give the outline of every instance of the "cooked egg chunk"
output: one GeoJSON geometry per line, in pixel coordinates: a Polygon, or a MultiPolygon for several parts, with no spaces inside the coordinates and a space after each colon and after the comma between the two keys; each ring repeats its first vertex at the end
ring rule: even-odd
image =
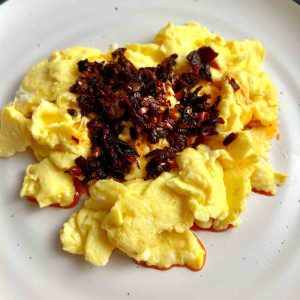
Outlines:
{"type": "MultiPolygon", "coordinates": [[[[204,263],[205,251],[194,235],[189,229],[193,223],[193,217],[192,213],[184,203],[184,196],[175,193],[165,185],[165,181],[173,177],[172,173],[165,173],[153,181],[147,181],[136,179],[123,184],[114,182],[110,180],[104,180],[96,183],[92,190],[92,197],[98,197],[98,201],[93,199],[86,202],[85,206],[92,202],[99,205],[97,214],[102,216],[106,214],[104,218],[98,222],[98,229],[105,230],[110,243],[131,257],[138,261],[146,262],[150,266],[154,266],[162,268],[168,268],[175,264],[186,265],[193,269],[200,269],[204,263]],[[115,203],[110,210],[107,210],[108,203],[115,203]]],[[[74,218],[79,218],[80,214],[87,212],[85,208],[82,208],[77,216],[72,215],[71,219],[65,224],[61,234],[61,241],[65,250],[73,253],[84,254],[87,260],[86,248],[82,252],[82,240],[76,236],[82,236],[82,225],[75,226],[74,218]],[[72,231],[68,230],[71,226],[72,231]]],[[[90,255],[97,256],[98,248],[91,249],[90,255]]],[[[107,244],[106,240],[103,246],[107,244]]]]}
{"type": "Polygon", "coordinates": [[[84,207],[77,214],[73,214],[70,218],[64,225],[60,233],[61,242],[64,250],[73,254],[79,254],[84,255],[85,259],[91,263],[98,266],[103,266],[107,263],[112,252],[115,247],[109,242],[106,231],[101,228],[101,224],[104,218],[107,213],[103,208],[100,201],[90,199],[86,201],[84,207]]]}
{"type": "Polygon", "coordinates": [[[29,128],[30,128],[31,121],[23,116],[20,112],[15,109],[14,104],[10,104],[2,110],[1,114],[0,143],[0,156],[5,157],[13,155],[17,152],[21,152],[25,150],[31,143],[31,136],[29,128]]]}
{"type": "Polygon", "coordinates": [[[116,247],[109,242],[106,231],[102,229],[102,224],[103,220],[119,197],[120,192],[123,191],[124,187],[118,183],[112,180],[107,180],[103,181],[99,181],[91,187],[90,191],[91,199],[85,201],[84,206],[77,214],[73,214],[70,218],[64,225],[60,233],[60,237],[64,250],[73,254],[79,254],[84,255],[86,260],[96,265],[103,265],[107,264],[112,251],[116,247]]]}
{"type": "Polygon", "coordinates": [[[23,197],[30,197],[36,199],[40,207],[44,207],[53,204],[58,204],[62,206],[66,206],[70,205],[73,201],[75,193],[75,188],[73,182],[73,180],[71,176],[63,172],[49,159],[45,157],[41,162],[34,164],[28,166],[26,172],[22,188],[20,194],[23,197]]]}
{"type": "Polygon", "coordinates": [[[182,197],[186,204],[193,213],[193,217],[200,222],[205,222],[212,218],[218,218],[223,219],[227,216],[228,210],[228,206],[226,200],[226,190],[223,179],[224,175],[222,166],[218,160],[219,154],[209,150],[207,147],[203,146],[196,149],[188,148],[186,149],[178,155],[176,161],[179,169],[175,176],[166,181],[166,185],[174,192],[182,197]]]}
{"type": "Polygon", "coordinates": [[[43,100],[40,105],[37,107],[32,116],[32,123],[31,130],[33,138],[38,144],[50,149],[63,151],[76,153],[78,157],[80,155],[86,156],[89,152],[90,144],[86,127],[87,119],[83,118],[80,120],[74,120],[66,111],[61,109],[55,104],[43,100]]]}

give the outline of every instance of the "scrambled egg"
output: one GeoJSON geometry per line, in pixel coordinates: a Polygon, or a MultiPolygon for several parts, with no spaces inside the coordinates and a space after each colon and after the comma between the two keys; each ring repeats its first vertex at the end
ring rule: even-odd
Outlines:
{"type": "MultiPolygon", "coordinates": [[[[219,54],[215,61],[218,66],[211,69],[213,83],[199,82],[204,88],[200,91],[215,96],[221,94],[222,99],[218,106],[221,115],[225,122],[217,127],[219,135],[206,138],[205,144],[194,149],[188,148],[178,154],[176,160],[178,168],[153,180],[145,181],[141,179],[145,176],[145,158],[139,158],[140,169],[134,166],[123,184],[110,179],[93,182],[90,186],[90,198],[84,202],[84,206],[65,223],[60,233],[63,249],[70,253],[84,255],[85,259],[95,265],[106,265],[113,250],[117,248],[137,261],[143,261],[149,266],[168,268],[174,265],[184,265],[196,270],[201,268],[205,261],[205,249],[190,229],[194,223],[202,228],[225,229],[230,225],[240,226],[240,213],[245,209],[246,200],[252,189],[275,195],[277,185],[285,183],[286,175],[276,172],[269,164],[268,154],[270,141],[278,132],[278,103],[276,90],[267,74],[260,69],[266,52],[258,41],[227,41],[193,21],[183,26],[176,26],[170,23],[156,35],[152,44],[138,44],[126,45],[126,56],[137,67],[154,66],[173,53],[178,53],[176,70],[184,69],[186,65],[185,57],[190,52],[202,46],[210,46],[219,54]],[[228,146],[223,146],[223,140],[231,132],[238,133],[238,137],[228,146]],[[239,91],[234,91],[229,81],[233,77],[240,87],[239,91]]],[[[4,107],[1,113],[0,144],[0,156],[6,157],[31,148],[38,161],[27,168],[20,196],[35,198],[41,207],[56,204],[67,206],[72,203],[75,191],[71,176],[64,172],[74,164],[74,159],[80,155],[87,157],[90,151],[90,142],[87,129],[88,118],[80,116],[75,95],[68,91],[78,77],[77,62],[86,58],[92,61],[108,61],[112,52],[102,53],[98,49],[74,47],[54,52],[49,60],[45,59],[32,68],[25,77],[13,102],[4,107]],[[73,117],[66,111],[71,108],[79,112],[73,117]]],[[[162,148],[167,141],[162,140],[156,145],[145,145],[139,139],[135,145],[142,155],[156,148],[162,148]]],[[[127,141],[130,134],[127,128],[118,138],[127,141]]]]}
{"type": "Polygon", "coordinates": [[[62,172],[49,158],[45,158],[40,162],[36,164],[29,165],[27,168],[26,173],[20,195],[26,197],[34,197],[37,201],[41,207],[47,206],[56,203],[58,203],[63,206],[66,206],[73,202],[73,200],[75,193],[75,189],[72,177],[67,174],[62,172]]]}

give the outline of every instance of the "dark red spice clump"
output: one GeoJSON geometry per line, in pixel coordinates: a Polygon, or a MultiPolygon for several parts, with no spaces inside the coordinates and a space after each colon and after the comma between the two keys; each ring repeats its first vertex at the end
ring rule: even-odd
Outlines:
{"type": "Polygon", "coordinates": [[[165,171],[169,171],[176,166],[175,159],[176,153],[188,147],[192,147],[191,140],[194,136],[198,144],[202,141],[202,137],[217,134],[216,124],[224,122],[219,116],[217,108],[220,98],[217,99],[213,105],[209,104],[210,96],[205,94],[198,96],[201,87],[194,89],[201,79],[212,82],[210,68],[211,64],[218,54],[211,47],[202,47],[192,52],[187,55],[188,66],[187,71],[179,75],[174,72],[177,56],[176,54],[172,54],[155,67],[137,68],[125,57],[126,48],[119,48],[112,53],[112,60],[108,62],[91,62],[84,60],[78,62],[79,78],[69,90],[77,95],[77,101],[83,116],[87,116],[92,120],[88,123],[89,135],[92,144],[91,155],[87,158],[79,157],[75,160],[76,166],[67,171],[75,177],[79,173],[84,176],[84,182],[112,177],[122,179],[130,170],[132,163],[137,163],[138,152],[131,144],[120,140],[118,136],[124,129],[123,122],[129,121],[131,125],[130,132],[132,142],[142,136],[147,143],[155,144],[162,138],[166,138],[169,143],[169,147],[152,151],[145,156],[149,160],[146,166],[147,175],[145,179],[151,179],[155,178],[165,171]],[[173,107],[168,99],[168,86],[173,88],[178,104],[173,107]]]}
{"type": "Polygon", "coordinates": [[[176,166],[175,159],[175,155],[176,151],[174,148],[168,147],[163,148],[165,149],[157,149],[150,152],[144,157],[149,158],[151,158],[147,165],[146,166],[147,175],[145,179],[150,179],[158,177],[160,174],[166,171],[170,171],[172,167],[176,166]]]}
{"type": "Polygon", "coordinates": [[[71,136],[72,140],[76,143],[79,144],[80,140],[77,138],[73,136],[71,136]]]}
{"type": "Polygon", "coordinates": [[[183,88],[190,88],[196,84],[202,78],[209,82],[212,82],[211,73],[210,69],[212,61],[219,55],[211,48],[205,46],[191,52],[187,56],[187,58],[189,65],[188,71],[183,73],[179,77],[179,79],[174,81],[173,88],[175,92],[183,88]]]}
{"type": "Polygon", "coordinates": [[[77,116],[77,110],[73,109],[71,109],[71,108],[67,110],[69,114],[69,115],[73,116],[77,116]]]}
{"type": "Polygon", "coordinates": [[[130,171],[131,163],[136,162],[136,157],[134,157],[139,155],[133,147],[117,138],[113,133],[109,126],[97,120],[94,120],[89,123],[89,130],[91,137],[91,139],[95,150],[96,145],[101,145],[101,151],[92,151],[92,155],[87,159],[81,156],[75,159],[75,163],[81,169],[81,174],[85,176],[84,183],[85,183],[93,179],[103,179],[110,176],[121,179],[130,171]]]}
{"type": "Polygon", "coordinates": [[[236,82],[234,78],[228,78],[228,81],[230,85],[231,85],[235,92],[236,91],[240,89],[240,87],[237,82],[236,82]]]}
{"type": "Polygon", "coordinates": [[[231,133],[225,137],[225,139],[223,141],[223,145],[226,146],[230,145],[238,136],[238,133],[235,133],[233,132],[231,133]]]}

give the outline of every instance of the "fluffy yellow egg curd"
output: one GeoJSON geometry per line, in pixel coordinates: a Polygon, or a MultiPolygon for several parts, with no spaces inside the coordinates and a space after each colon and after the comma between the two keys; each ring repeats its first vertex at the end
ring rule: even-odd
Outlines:
{"type": "MultiPolygon", "coordinates": [[[[269,163],[270,142],[278,133],[278,100],[276,90],[269,77],[261,68],[265,55],[265,50],[260,42],[251,40],[237,41],[227,41],[195,22],[190,22],[182,26],[176,26],[170,23],[155,36],[153,44],[127,44],[125,55],[137,68],[156,66],[173,53],[178,55],[175,71],[186,69],[186,54],[203,46],[208,46],[218,53],[214,68],[211,68],[212,82],[202,81],[200,94],[210,94],[213,98],[220,95],[221,99],[217,107],[224,122],[217,125],[217,135],[206,137],[201,145],[194,148],[187,148],[176,155],[176,168],[162,174],[155,179],[145,180],[146,155],[150,150],[161,149],[169,144],[164,138],[155,144],[145,143],[140,137],[134,145],[140,154],[138,164],[133,164],[123,183],[111,178],[89,182],[89,197],[78,212],[71,215],[60,231],[60,237],[63,249],[73,254],[83,255],[88,262],[100,266],[106,265],[113,250],[118,249],[137,261],[156,268],[166,269],[176,265],[183,265],[197,271],[204,266],[206,254],[203,246],[191,229],[195,224],[200,228],[218,231],[240,226],[240,213],[245,209],[247,198],[252,190],[271,195],[276,194],[276,186],[284,183],[287,176],[274,170],[269,163]],[[235,139],[227,145],[224,141],[232,133],[236,133],[235,139]],[[240,89],[235,90],[230,82],[233,77],[240,89]]],[[[87,127],[90,117],[81,115],[75,95],[69,90],[78,78],[77,62],[84,59],[101,62],[110,60],[112,51],[105,53],[93,48],[72,47],[54,52],[49,59],[42,60],[26,74],[14,99],[1,110],[0,156],[7,157],[30,148],[38,161],[28,166],[21,191],[21,196],[33,199],[42,207],[53,205],[64,207],[72,205],[77,191],[71,175],[64,172],[74,166],[74,160],[79,156],[87,158],[92,150],[87,127]]],[[[130,140],[129,124],[124,124],[125,129],[118,137],[124,141],[130,140]]],[[[174,93],[170,90],[169,96],[171,103],[176,104],[174,93]]]]}

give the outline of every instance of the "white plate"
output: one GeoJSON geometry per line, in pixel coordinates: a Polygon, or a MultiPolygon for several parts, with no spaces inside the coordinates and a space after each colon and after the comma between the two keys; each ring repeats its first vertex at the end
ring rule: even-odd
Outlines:
{"type": "Polygon", "coordinates": [[[106,267],[94,267],[85,262],[82,257],[70,255],[61,250],[58,237],[59,229],[71,211],[49,208],[40,210],[18,196],[25,168],[32,158],[27,152],[8,159],[0,159],[0,233],[0,299],[136,299],[241,299],[299,299],[300,293],[300,192],[300,126],[299,51],[300,6],[291,1],[276,0],[270,1],[193,1],[168,0],[134,1],[69,1],[10,0],[0,7],[0,92],[1,106],[13,99],[14,93],[27,69],[41,59],[47,56],[54,50],[72,45],[84,45],[98,47],[105,50],[110,43],[147,42],[169,20],[181,24],[192,19],[231,39],[255,38],[261,40],[268,51],[265,67],[280,90],[280,101],[281,139],[273,143],[272,158],[274,166],[290,175],[288,182],[283,188],[279,188],[277,196],[271,198],[254,194],[250,197],[247,209],[242,216],[241,228],[222,233],[199,232],[200,237],[207,249],[207,263],[202,272],[192,272],[183,268],[174,268],[166,273],[137,266],[128,258],[116,251],[106,267]]]}

